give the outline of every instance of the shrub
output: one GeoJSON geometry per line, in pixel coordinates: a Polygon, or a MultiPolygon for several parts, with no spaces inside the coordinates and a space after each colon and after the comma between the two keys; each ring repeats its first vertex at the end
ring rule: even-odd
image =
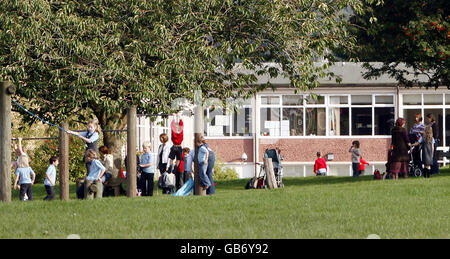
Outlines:
{"type": "Polygon", "coordinates": [[[228,180],[239,179],[239,176],[234,168],[231,168],[225,167],[225,165],[221,160],[216,157],[216,160],[214,166],[214,180],[228,180]]]}

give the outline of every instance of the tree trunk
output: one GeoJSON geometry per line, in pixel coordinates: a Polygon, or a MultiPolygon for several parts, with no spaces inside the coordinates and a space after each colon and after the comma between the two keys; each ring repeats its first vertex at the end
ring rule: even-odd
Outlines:
{"type": "MultiPolygon", "coordinates": [[[[126,145],[126,131],[122,131],[118,132],[103,132],[103,142],[106,147],[110,150],[113,156],[114,164],[114,172],[111,172],[113,177],[109,180],[107,185],[113,187],[118,187],[122,182],[121,176],[122,160],[122,147],[126,145]]],[[[96,115],[99,120],[100,125],[102,130],[107,129],[111,129],[122,130],[126,128],[127,119],[126,118],[126,112],[122,113],[115,113],[109,116],[108,117],[106,111],[103,111],[96,115]]],[[[116,193],[117,196],[117,190],[116,193]]]]}

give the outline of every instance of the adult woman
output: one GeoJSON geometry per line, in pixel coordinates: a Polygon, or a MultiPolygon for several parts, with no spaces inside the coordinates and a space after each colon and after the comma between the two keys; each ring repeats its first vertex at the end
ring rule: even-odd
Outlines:
{"type": "Polygon", "coordinates": [[[209,155],[209,151],[204,138],[202,135],[196,142],[196,148],[198,148],[199,149],[198,154],[199,172],[198,173],[200,181],[200,185],[205,192],[211,185],[211,183],[207,175],[208,163],[209,155]]]}
{"type": "Polygon", "coordinates": [[[410,130],[410,134],[413,134],[417,136],[419,138],[421,133],[422,135],[425,129],[425,126],[422,121],[423,121],[423,119],[421,113],[416,113],[415,118],[415,123],[411,129],[410,130]]]}
{"type": "MultiPolygon", "coordinates": [[[[164,172],[168,171],[169,163],[168,165],[170,150],[171,148],[167,142],[168,142],[168,135],[165,133],[163,133],[159,136],[161,144],[158,149],[158,153],[156,157],[156,161],[157,169],[159,169],[161,176],[164,172]]],[[[163,188],[163,194],[169,194],[171,190],[167,188],[163,188]]]]}
{"type": "Polygon", "coordinates": [[[435,140],[434,145],[433,158],[433,162],[431,170],[431,174],[439,174],[439,168],[437,160],[437,147],[440,141],[439,136],[439,126],[437,122],[436,122],[433,114],[430,113],[426,115],[426,122],[427,126],[431,126],[434,140],[435,140]]]}
{"type": "MultiPolygon", "coordinates": [[[[421,113],[416,113],[415,118],[415,123],[408,133],[410,133],[409,137],[412,144],[415,144],[420,138],[421,137],[425,130],[425,126],[422,121],[423,121],[423,119],[421,113]]],[[[420,152],[420,148],[417,144],[413,146],[417,146],[417,148],[414,148],[412,152],[413,157],[414,165],[418,166],[422,169],[422,165],[420,152]]]]}
{"type": "Polygon", "coordinates": [[[395,126],[392,130],[392,145],[393,147],[390,168],[390,172],[394,175],[394,179],[398,181],[398,174],[402,173],[406,179],[408,172],[408,166],[409,158],[408,151],[410,144],[407,132],[404,127],[405,123],[405,118],[398,118],[396,122],[395,126]]]}

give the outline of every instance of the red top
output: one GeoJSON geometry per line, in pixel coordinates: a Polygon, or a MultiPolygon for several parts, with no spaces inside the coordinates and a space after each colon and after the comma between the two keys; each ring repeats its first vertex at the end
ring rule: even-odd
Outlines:
{"type": "Polygon", "coordinates": [[[171,139],[174,145],[181,145],[181,144],[183,140],[183,122],[180,118],[178,130],[177,127],[175,120],[172,121],[171,126],[172,133],[171,135],[171,139]]]}
{"type": "Polygon", "coordinates": [[[327,167],[326,162],[324,158],[318,158],[315,162],[314,169],[314,173],[317,174],[317,170],[324,168],[327,170],[327,167]]]}
{"type": "Polygon", "coordinates": [[[361,158],[360,157],[360,161],[358,171],[364,171],[365,169],[365,164],[370,165],[370,164],[361,158]]]}
{"type": "Polygon", "coordinates": [[[183,152],[182,154],[182,159],[180,161],[180,165],[179,163],[178,170],[179,172],[183,172],[184,170],[184,160],[185,156],[183,152]]]}

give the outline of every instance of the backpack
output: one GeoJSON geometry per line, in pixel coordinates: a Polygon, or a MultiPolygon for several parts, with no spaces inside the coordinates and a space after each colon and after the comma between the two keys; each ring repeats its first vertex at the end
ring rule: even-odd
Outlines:
{"type": "Polygon", "coordinates": [[[165,172],[159,177],[158,187],[163,188],[171,188],[175,187],[175,174],[166,172],[165,172]]]}
{"type": "Polygon", "coordinates": [[[373,176],[374,174],[374,179],[377,180],[381,180],[382,178],[382,177],[379,170],[377,169],[376,168],[374,172],[373,176]]]}

